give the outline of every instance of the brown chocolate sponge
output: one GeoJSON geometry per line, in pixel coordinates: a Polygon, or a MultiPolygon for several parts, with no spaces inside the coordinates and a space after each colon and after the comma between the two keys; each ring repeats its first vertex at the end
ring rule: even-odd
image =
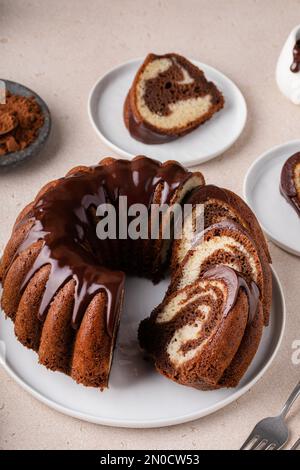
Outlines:
{"type": "Polygon", "coordinates": [[[125,101],[124,106],[124,120],[126,126],[133,137],[145,143],[152,144],[163,143],[186,134],[205,122],[224,106],[224,97],[213,82],[208,81],[201,70],[185,58],[175,53],[162,55],[149,54],[138,71],[125,101]]]}

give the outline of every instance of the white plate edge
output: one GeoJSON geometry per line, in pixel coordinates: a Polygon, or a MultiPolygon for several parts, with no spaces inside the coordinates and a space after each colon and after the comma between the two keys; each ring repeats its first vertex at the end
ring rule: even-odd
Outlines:
{"type": "MultiPolygon", "coordinates": [[[[275,146],[262,153],[249,167],[244,178],[243,185],[243,196],[245,200],[252,210],[255,212],[253,205],[251,204],[249,195],[250,191],[247,187],[251,172],[261,163],[261,161],[268,157],[271,158],[271,154],[276,151],[288,145],[300,145],[300,139],[294,139],[281,144],[275,146]]],[[[263,221],[259,218],[259,222],[263,230],[271,241],[272,241],[283,250],[288,252],[296,256],[300,256],[300,251],[295,250],[286,245],[279,240],[278,240],[276,236],[269,231],[264,225],[263,221]]]]}
{"type": "Polygon", "coordinates": [[[216,404],[199,413],[192,413],[174,418],[157,420],[152,421],[150,420],[143,422],[136,420],[119,420],[111,418],[96,418],[92,415],[86,413],[82,413],[66,407],[47,398],[31,387],[16,374],[5,361],[0,360],[0,364],[9,375],[26,391],[35,398],[49,407],[64,414],[78,419],[96,424],[104,425],[113,427],[132,428],[136,428],[140,429],[147,428],[157,428],[175,425],[193,421],[213,413],[225,407],[242,396],[260,380],[269,368],[274,360],[281,346],[286,324],[286,304],[282,286],[275,269],[271,266],[272,273],[277,283],[282,303],[282,325],[280,335],[274,351],[266,364],[260,371],[249,383],[245,385],[238,391],[216,404]]]}
{"type": "MultiPolygon", "coordinates": [[[[191,161],[184,162],[183,165],[187,167],[192,167],[206,162],[223,154],[238,140],[244,130],[247,121],[248,113],[247,103],[244,96],[238,86],[226,75],[217,69],[209,65],[194,59],[188,59],[193,63],[199,67],[203,66],[222,76],[222,78],[228,81],[238,94],[243,104],[243,114],[244,114],[240,132],[220,151],[214,153],[204,159],[195,159],[191,161]]],[[[99,129],[95,122],[92,112],[92,98],[96,89],[102,80],[103,80],[110,74],[115,72],[122,67],[129,66],[138,61],[142,63],[144,59],[140,57],[127,61],[112,68],[102,75],[93,85],[89,93],[87,105],[88,116],[93,128],[102,141],[111,149],[119,155],[128,159],[132,159],[136,156],[120,148],[105,137],[99,129]]]]}

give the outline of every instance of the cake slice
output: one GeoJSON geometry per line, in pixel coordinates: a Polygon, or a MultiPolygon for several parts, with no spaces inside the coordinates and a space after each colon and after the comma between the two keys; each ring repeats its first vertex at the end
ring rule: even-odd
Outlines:
{"type": "Polygon", "coordinates": [[[235,357],[243,339],[248,323],[251,323],[259,304],[259,294],[257,286],[253,283],[249,285],[241,275],[229,267],[219,265],[208,270],[191,284],[166,296],[164,300],[153,312],[150,317],[142,322],[139,329],[139,338],[141,346],[152,358],[158,371],[167,377],[181,384],[190,386],[204,390],[219,388],[221,379],[235,357]]]}
{"type": "Polygon", "coordinates": [[[205,230],[216,224],[224,222],[232,222],[231,227],[247,236],[249,235],[260,259],[268,292],[267,297],[269,300],[265,307],[265,318],[266,326],[268,323],[271,298],[271,282],[269,262],[271,264],[271,258],[266,240],[259,224],[254,214],[247,204],[237,195],[229,190],[212,185],[206,185],[201,187],[195,188],[185,201],[186,204],[191,204],[193,208],[185,220],[182,229],[182,234],[180,238],[174,241],[172,249],[172,272],[175,272],[187,253],[192,248],[195,238],[200,237],[195,230],[195,217],[201,217],[200,227],[205,230]]]}
{"type": "Polygon", "coordinates": [[[272,292],[272,280],[270,266],[266,255],[264,251],[259,249],[250,234],[240,225],[231,221],[225,220],[210,226],[194,238],[192,245],[180,264],[177,270],[173,272],[169,292],[179,289],[191,284],[202,275],[205,270],[215,265],[222,264],[226,265],[243,274],[249,282],[253,281],[258,285],[260,292],[260,297],[263,305],[266,325],[268,324],[270,311],[272,292]]]}
{"type": "Polygon", "coordinates": [[[292,206],[300,218],[300,152],[297,152],[290,157],[285,163],[282,169],[281,175],[280,188],[280,192],[285,198],[292,206]]]}
{"type": "Polygon", "coordinates": [[[256,244],[259,250],[264,251],[269,262],[271,262],[271,258],[264,234],[254,214],[247,204],[236,194],[229,190],[212,185],[206,185],[194,189],[185,201],[186,204],[190,204],[194,207],[182,227],[182,235],[179,239],[174,241],[172,259],[172,271],[176,270],[178,266],[192,245],[195,234],[195,217],[201,217],[200,226],[205,229],[216,223],[228,220],[232,221],[240,225],[249,232],[256,244]],[[198,208],[198,214],[195,213],[198,208]]]}
{"type": "Polygon", "coordinates": [[[260,302],[251,322],[247,324],[246,330],[237,352],[229,367],[225,371],[218,385],[212,388],[225,387],[233,387],[237,385],[247,370],[259,346],[264,325],[268,325],[270,313],[272,296],[272,277],[269,263],[265,252],[259,249],[248,232],[238,224],[231,221],[225,220],[209,227],[195,240],[191,248],[187,253],[177,271],[173,273],[169,293],[175,291],[191,284],[202,277],[204,273],[208,268],[222,264],[240,272],[250,286],[254,282],[258,288],[260,302]]]}
{"type": "Polygon", "coordinates": [[[139,335],[141,347],[152,357],[158,370],[165,375],[180,383],[205,390],[236,386],[247,370],[259,346],[264,324],[268,324],[271,303],[272,283],[270,267],[265,252],[259,252],[254,241],[246,230],[233,221],[225,220],[210,226],[198,235],[176,271],[172,273],[171,283],[162,304],[141,324],[139,335]],[[246,313],[247,320],[243,327],[239,324],[232,323],[227,330],[220,330],[221,326],[228,325],[228,318],[224,319],[230,291],[235,285],[235,295],[230,297],[231,312],[229,318],[233,321],[235,314],[240,321],[246,313]],[[246,293],[246,302],[241,299],[246,293]],[[226,286],[222,290],[221,282],[226,286]],[[160,321],[162,315],[164,320],[160,321]]]}
{"type": "Polygon", "coordinates": [[[209,119],[224,106],[224,97],[213,82],[207,80],[202,70],[197,67],[185,58],[175,53],[170,53],[163,55],[149,54],[137,73],[124,105],[124,119],[126,127],[134,138],[148,144],[156,144],[170,141],[191,131],[209,119]]]}

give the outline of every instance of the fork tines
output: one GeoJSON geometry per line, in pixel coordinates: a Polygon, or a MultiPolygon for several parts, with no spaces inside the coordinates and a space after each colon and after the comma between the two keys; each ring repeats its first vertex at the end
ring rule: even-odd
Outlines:
{"type": "Polygon", "coordinates": [[[278,444],[274,442],[270,442],[269,440],[265,439],[258,435],[253,432],[250,435],[247,439],[242,446],[240,450],[277,450],[279,446],[278,445],[278,444]]]}

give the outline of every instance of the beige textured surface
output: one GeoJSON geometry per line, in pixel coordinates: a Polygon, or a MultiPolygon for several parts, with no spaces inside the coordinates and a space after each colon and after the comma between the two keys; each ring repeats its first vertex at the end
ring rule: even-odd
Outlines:
{"type": "MultiPolygon", "coordinates": [[[[299,137],[299,117],[300,109],[291,104],[279,93],[274,80],[274,68],[280,49],[288,34],[300,17],[300,5],[298,0],[270,0],[258,1],[242,0],[178,1],[142,1],[114,0],[81,2],[77,0],[59,1],[8,1],[0,1],[0,38],[1,76],[20,82],[36,90],[48,103],[53,115],[53,130],[48,147],[37,159],[14,170],[0,173],[0,250],[4,246],[17,213],[26,202],[31,200],[42,184],[63,174],[72,166],[79,164],[95,164],[103,155],[111,153],[95,134],[88,120],[86,109],[89,90],[99,76],[118,63],[152,52],[175,51],[215,66],[234,80],[240,87],[248,102],[249,118],[245,131],[237,143],[222,156],[201,166],[208,181],[225,186],[241,194],[243,177],[251,162],[262,152],[272,146],[299,137]]],[[[188,424],[157,430],[133,430],[102,427],[79,421],[50,410],[27,394],[0,368],[0,448],[69,448],[94,449],[171,448],[238,448],[254,424],[262,417],[276,413],[300,375],[300,366],[291,364],[292,341],[300,338],[300,314],[299,310],[300,260],[270,244],[274,263],[286,293],[288,320],[283,346],[271,369],[253,389],[235,403],[211,416],[188,424]]],[[[300,402],[297,403],[289,420],[293,441],[300,435],[300,402]]]]}

